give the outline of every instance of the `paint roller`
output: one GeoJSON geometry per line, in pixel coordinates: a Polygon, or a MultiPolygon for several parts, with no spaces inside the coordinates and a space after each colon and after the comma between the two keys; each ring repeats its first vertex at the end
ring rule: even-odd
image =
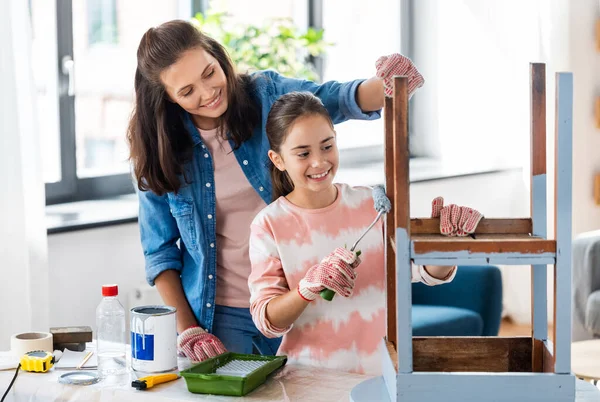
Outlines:
{"type": "MultiPolygon", "coordinates": [[[[350,251],[354,251],[358,244],[376,223],[384,213],[388,213],[391,209],[391,203],[387,196],[386,197],[384,186],[379,185],[372,188],[372,195],[374,202],[374,208],[378,213],[374,220],[358,239],[353,245],[350,251]]],[[[328,289],[325,289],[320,292],[321,297],[326,300],[331,301],[336,293],[332,290],[328,289]]],[[[360,255],[360,251],[358,251],[356,256],[360,255]]]]}

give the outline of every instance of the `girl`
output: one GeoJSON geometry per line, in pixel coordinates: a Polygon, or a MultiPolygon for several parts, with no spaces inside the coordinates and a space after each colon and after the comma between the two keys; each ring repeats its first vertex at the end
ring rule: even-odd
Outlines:
{"type": "MultiPolygon", "coordinates": [[[[164,303],[176,307],[180,350],[196,362],[228,349],[236,352],[274,354],[279,346],[280,339],[268,339],[257,330],[250,316],[247,280],[251,269],[248,253],[249,226],[255,215],[271,201],[272,191],[266,157],[269,147],[264,128],[268,112],[276,99],[287,92],[301,90],[312,92],[322,100],[333,122],[338,123],[350,119],[376,119],[383,104],[384,83],[391,80],[390,66],[406,69],[406,65],[391,59],[378,65],[379,77],[342,83],[330,82],[319,85],[311,82],[283,77],[273,71],[259,72],[252,75],[237,74],[224,48],[188,22],[172,21],[146,31],[138,46],[135,79],[136,103],[128,131],[130,155],[139,192],[139,223],[148,283],[156,285],[164,303]]],[[[418,85],[423,80],[415,69],[406,71],[418,85]]]]}
{"type": "MultiPolygon", "coordinates": [[[[370,188],[333,184],[338,165],[338,152],[333,124],[322,102],[310,93],[298,92],[285,95],[275,102],[269,114],[266,128],[271,147],[268,154],[272,162],[271,173],[275,201],[257,215],[251,226],[250,251],[252,270],[249,280],[252,317],[258,329],[267,337],[284,337],[277,354],[286,354],[291,361],[336,369],[376,375],[380,373],[379,343],[385,334],[384,238],[382,219],[371,229],[358,246],[361,251],[360,259],[344,247],[352,245],[376,216],[370,188]],[[332,302],[323,301],[318,295],[325,287],[334,290],[337,294],[332,302]]],[[[456,273],[455,267],[435,266],[421,267],[413,266],[413,280],[432,285],[450,282],[456,273]]]]}

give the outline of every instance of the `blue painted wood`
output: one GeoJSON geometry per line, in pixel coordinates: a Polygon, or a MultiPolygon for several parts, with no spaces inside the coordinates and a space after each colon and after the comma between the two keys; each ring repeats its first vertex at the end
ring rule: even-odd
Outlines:
{"type": "Polygon", "coordinates": [[[408,373],[412,372],[413,365],[412,342],[412,275],[410,253],[410,241],[407,230],[402,228],[396,228],[396,292],[397,314],[397,326],[398,336],[396,348],[398,355],[398,373],[408,373]]]}
{"type": "Polygon", "coordinates": [[[523,402],[573,402],[575,398],[575,376],[568,374],[561,375],[545,373],[440,373],[417,372],[410,374],[398,374],[398,401],[405,402],[523,402]]]}
{"type": "MultiPolygon", "coordinates": [[[[391,402],[396,400],[389,399],[386,394],[381,394],[384,387],[381,377],[376,377],[364,381],[356,385],[351,392],[350,399],[353,402],[391,402]]],[[[596,402],[600,401],[600,390],[595,386],[588,382],[580,380],[576,380],[576,391],[575,400],[578,402],[596,402]]],[[[488,394],[483,399],[479,399],[478,402],[490,402],[495,400],[493,395],[488,394]]],[[[440,402],[444,402],[448,399],[444,398],[440,402]]],[[[525,402],[523,401],[514,401],[517,402],[525,402]]]]}
{"type": "Polygon", "coordinates": [[[380,346],[380,351],[382,358],[382,370],[383,378],[385,385],[387,391],[386,394],[395,401],[396,399],[397,386],[396,379],[397,373],[387,347],[385,339],[382,339],[380,346]]]}
{"type": "Polygon", "coordinates": [[[556,195],[555,216],[557,251],[555,270],[555,373],[569,373],[571,369],[571,253],[572,231],[572,134],[573,78],[572,73],[557,73],[556,78],[556,151],[556,195]]]}
{"type": "Polygon", "coordinates": [[[415,257],[413,260],[416,265],[467,265],[471,266],[482,265],[523,265],[528,266],[534,264],[555,264],[555,258],[549,257],[520,257],[518,258],[506,257],[501,254],[487,258],[427,258],[415,257]]]}
{"type": "Polygon", "coordinates": [[[519,253],[515,252],[493,253],[480,253],[482,252],[472,253],[467,250],[454,251],[450,252],[441,252],[437,251],[417,254],[414,249],[414,242],[411,242],[410,250],[412,258],[427,258],[431,259],[450,258],[461,258],[465,259],[472,258],[528,258],[532,259],[539,258],[555,258],[556,254],[552,252],[536,253],[519,253]]]}
{"type": "MultiPolygon", "coordinates": [[[[546,71],[544,63],[530,63],[530,81],[531,97],[530,101],[531,125],[531,173],[530,206],[532,222],[532,235],[547,239],[547,188],[546,165],[546,71]]],[[[547,339],[548,328],[547,321],[547,266],[538,262],[533,262],[531,269],[532,292],[531,299],[532,327],[532,337],[541,340],[547,339]]],[[[537,356],[533,356],[533,360],[538,362],[537,356]]]]}
{"type": "Polygon", "coordinates": [[[489,264],[488,260],[484,258],[422,258],[414,258],[413,260],[414,264],[419,265],[471,265],[469,266],[485,265],[489,264]]]}
{"type": "MultiPolygon", "coordinates": [[[[536,261],[532,263],[532,325],[533,337],[540,340],[544,340],[548,338],[547,283],[547,265],[554,265],[555,261],[542,262],[536,261]]],[[[547,188],[546,174],[541,174],[532,177],[531,201],[531,205],[533,229],[533,235],[538,236],[543,238],[547,238],[547,204],[546,200],[547,188]]]]}
{"type": "Polygon", "coordinates": [[[492,257],[488,259],[490,264],[515,265],[540,265],[555,264],[555,258],[547,257],[538,258],[536,257],[510,258],[512,257],[505,258],[503,257],[492,257]]]}
{"type": "MultiPolygon", "coordinates": [[[[353,402],[392,402],[387,392],[386,392],[384,380],[382,377],[375,377],[360,383],[351,390],[350,397],[350,401],[353,402]]],[[[393,401],[396,401],[395,397],[393,401]]]]}

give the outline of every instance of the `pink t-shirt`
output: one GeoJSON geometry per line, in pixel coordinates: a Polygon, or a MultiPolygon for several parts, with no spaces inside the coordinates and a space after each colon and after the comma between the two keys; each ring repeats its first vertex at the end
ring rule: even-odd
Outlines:
{"type": "Polygon", "coordinates": [[[217,129],[212,130],[199,130],[202,140],[213,158],[216,198],[217,272],[217,286],[215,303],[219,305],[248,308],[250,295],[247,282],[251,269],[248,244],[250,233],[250,224],[258,212],[266,206],[264,202],[253,188],[245,176],[234,154],[228,141],[224,140],[217,135],[217,129]]]}
{"type": "MultiPolygon", "coordinates": [[[[266,306],[271,299],[295,289],[310,267],[318,263],[337,247],[351,247],[377,215],[370,188],[337,184],[338,195],[333,205],[320,209],[303,209],[292,204],[283,196],[261,211],[251,224],[250,255],[252,263],[252,272],[249,278],[251,297],[251,314],[258,329],[268,337],[284,336],[278,354],[287,355],[290,362],[330,368],[339,370],[379,375],[381,371],[380,343],[385,334],[385,289],[383,223],[383,218],[366,234],[357,247],[361,252],[362,262],[358,268],[353,295],[347,299],[338,295],[330,302],[318,298],[310,303],[293,325],[288,328],[276,328],[266,319],[266,306]]],[[[445,281],[429,275],[422,266],[412,266],[412,281],[420,281],[432,286],[451,281],[455,276],[456,268],[445,281]]]]}

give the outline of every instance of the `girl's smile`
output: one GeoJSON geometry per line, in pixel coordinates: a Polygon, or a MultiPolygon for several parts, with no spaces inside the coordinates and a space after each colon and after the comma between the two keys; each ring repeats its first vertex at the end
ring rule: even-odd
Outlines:
{"type": "Polygon", "coordinates": [[[331,170],[332,169],[328,169],[328,170],[322,173],[316,174],[307,175],[311,180],[320,181],[326,180],[331,170]]]}

